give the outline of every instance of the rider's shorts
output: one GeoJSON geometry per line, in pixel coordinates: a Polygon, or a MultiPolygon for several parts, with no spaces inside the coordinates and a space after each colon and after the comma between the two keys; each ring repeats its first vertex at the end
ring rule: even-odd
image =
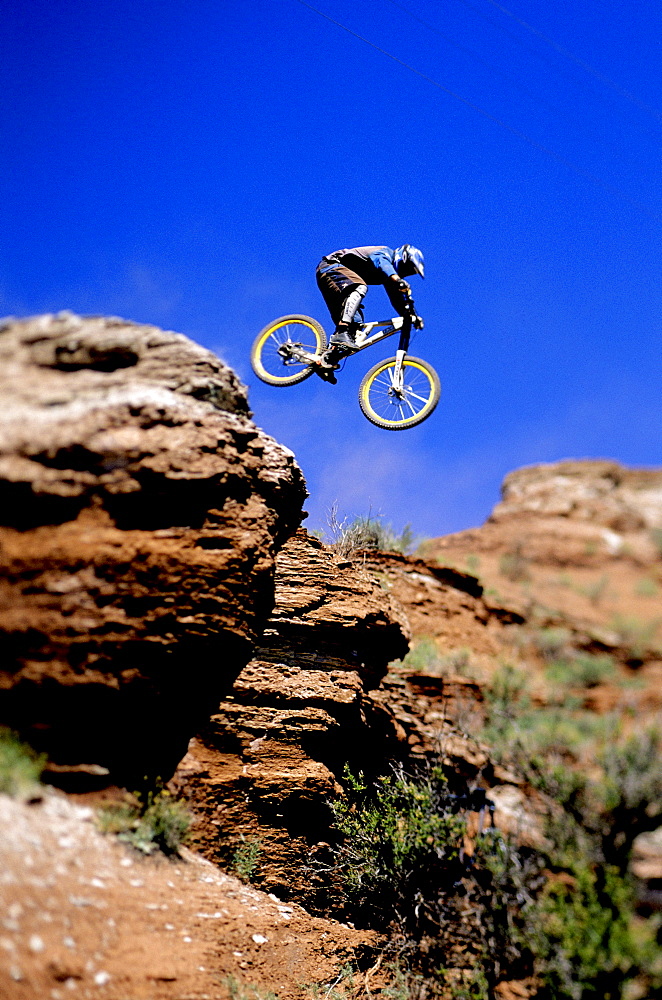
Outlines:
{"type": "Polygon", "coordinates": [[[343,303],[348,294],[357,286],[365,284],[364,279],[348,268],[341,265],[332,257],[324,257],[318,266],[316,274],[317,283],[334,322],[338,322],[341,316],[343,303]]]}

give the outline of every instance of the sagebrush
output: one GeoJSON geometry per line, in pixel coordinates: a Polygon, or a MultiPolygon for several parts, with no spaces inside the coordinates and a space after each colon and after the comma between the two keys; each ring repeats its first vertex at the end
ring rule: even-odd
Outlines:
{"type": "Polygon", "coordinates": [[[116,834],[119,838],[146,855],[159,850],[166,854],[177,854],[187,839],[193,817],[184,803],[175,798],[158,780],[153,787],[144,792],[136,792],[123,802],[111,804],[99,810],[98,817],[99,825],[103,832],[116,834]]]}

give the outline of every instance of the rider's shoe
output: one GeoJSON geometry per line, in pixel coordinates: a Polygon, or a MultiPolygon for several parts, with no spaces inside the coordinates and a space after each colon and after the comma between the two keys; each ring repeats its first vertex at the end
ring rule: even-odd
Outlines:
{"type": "Polygon", "coordinates": [[[332,368],[328,368],[323,366],[318,366],[315,370],[319,377],[323,380],[331,384],[336,385],[337,383],[337,379],[332,368]]]}
{"type": "Polygon", "coordinates": [[[338,328],[333,334],[329,342],[329,347],[340,347],[354,351],[357,349],[357,345],[346,328],[338,328]]]}

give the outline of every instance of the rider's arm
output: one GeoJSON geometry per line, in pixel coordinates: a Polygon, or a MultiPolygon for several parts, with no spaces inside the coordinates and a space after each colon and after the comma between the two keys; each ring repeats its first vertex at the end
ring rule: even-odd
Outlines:
{"type": "Polygon", "coordinates": [[[393,265],[393,251],[386,247],[374,251],[369,255],[369,259],[376,269],[384,275],[384,283],[390,279],[394,279],[399,280],[398,276],[393,265]]]}

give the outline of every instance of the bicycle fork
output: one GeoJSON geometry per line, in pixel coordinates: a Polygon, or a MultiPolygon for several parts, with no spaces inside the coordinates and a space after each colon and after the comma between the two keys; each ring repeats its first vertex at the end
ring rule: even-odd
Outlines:
{"type": "Polygon", "coordinates": [[[403,367],[409,345],[411,324],[406,321],[400,335],[398,347],[396,354],[396,362],[392,372],[391,379],[392,383],[391,388],[394,394],[402,397],[404,385],[404,369],[403,367]]]}

